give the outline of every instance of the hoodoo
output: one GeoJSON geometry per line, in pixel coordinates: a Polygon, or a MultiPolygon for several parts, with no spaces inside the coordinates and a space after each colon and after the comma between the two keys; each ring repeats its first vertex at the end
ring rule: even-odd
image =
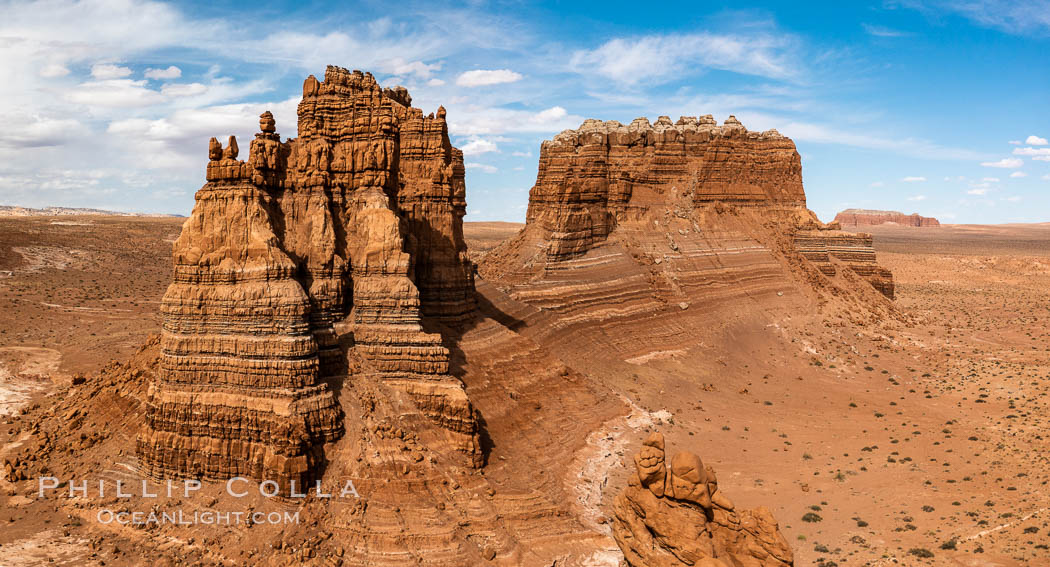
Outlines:
{"type": "Polygon", "coordinates": [[[331,390],[347,373],[346,349],[353,348],[383,381],[415,402],[421,411],[444,428],[450,441],[471,465],[479,462],[476,418],[460,381],[449,374],[449,353],[440,335],[423,331],[424,316],[455,325],[474,311],[473,266],[467,258],[461,227],[465,204],[463,156],[449,141],[444,109],[425,117],[403,88],[381,89],[371,74],[329,66],[323,82],[308,77],[298,109],[299,138],[282,141],[270,112],[263,113],[247,161],[238,160],[239,148],[233,136],[225,146],[211,139],[206,183],[197,194],[193,212],[174,245],[174,280],[163,299],[162,369],[148,392],[145,427],[137,442],[143,469],[154,476],[224,478],[236,475],[278,481],[286,491],[291,480],[303,486],[320,474],[323,444],[344,435],[343,416],[331,390]]]}

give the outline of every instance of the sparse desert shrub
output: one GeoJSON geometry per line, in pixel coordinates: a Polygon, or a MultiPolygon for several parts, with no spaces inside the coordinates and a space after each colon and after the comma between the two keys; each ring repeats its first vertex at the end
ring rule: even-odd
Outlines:
{"type": "Polygon", "coordinates": [[[924,558],[930,558],[934,557],[934,553],[924,548],[911,548],[908,553],[917,557],[924,558]]]}
{"type": "Polygon", "coordinates": [[[809,523],[821,522],[823,518],[819,515],[812,512],[808,512],[802,516],[802,521],[809,523]]]}

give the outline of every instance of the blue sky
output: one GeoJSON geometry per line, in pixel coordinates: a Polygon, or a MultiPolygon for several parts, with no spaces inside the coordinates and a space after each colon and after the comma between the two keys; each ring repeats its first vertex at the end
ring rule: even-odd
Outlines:
{"type": "Polygon", "coordinates": [[[324,3],[169,3],[134,0],[90,2],[51,1],[0,4],[0,204],[71,206],[187,214],[203,181],[208,138],[235,134],[247,140],[256,129],[258,113],[271,108],[284,137],[295,136],[295,107],[307,74],[323,75],[326,63],[373,72],[384,86],[405,85],[425,113],[446,106],[453,142],[467,153],[468,220],[522,220],[536,169],[540,142],[589,118],[607,119],[712,114],[720,121],[733,113],[751,130],[775,128],[794,139],[802,156],[804,181],[810,207],[826,220],[845,207],[893,209],[936,216],[946,223],[1050,222],[1050,3],[982,0],[804,3],[685,2],[549,2],[399,3],[392,14],[388,2],[324,3]]]}

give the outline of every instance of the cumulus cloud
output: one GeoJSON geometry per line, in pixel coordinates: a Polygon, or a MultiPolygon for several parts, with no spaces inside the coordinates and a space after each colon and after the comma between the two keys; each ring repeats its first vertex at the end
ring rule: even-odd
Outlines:
{"type": "Polygon", "coordinates": [[[981,165],[987,167],[1014,169],[1021,167],[1023,164],[1023,160],[1016,158],[1004,158],[1000,160],[992,162],[982,162],[981,165]]]}
{"type": "Polygon", "coordinates": [[[165,84],[161,89],[161,94],[172,97],[193,96],[204,94],[208,90],[206,86],[200,83],[175,84],[165,84]]]}
{"type": "Polygon", "coordinates": [[[497,144],[490,140],[485,139],[474,136],[465,144],[459,148],[463,151],[464,155],[478,155],[480,154],[499,151],[497,144]]]}
{"type": "Polygon", "coordinates": [[[580,73],[597,75],[627,85],[663,81],[682,76],[689,71],[705,68],[727,70],[739,73],[781,79],[793,77],[801,71],[794,52],[798,43],[790,36],[763,31],[749,34],[717,34],[704,32],[688,34],[662,34],[612,39],[594,49],[577,51],[570,57],[570,68],[580,73]]]}
{"type": "Polygon", "coordinates": [[[1027,174],[1021,171],[1018,171],[1011,173],[1009,177],[1012,178],[1023,178],[1027,176],[1027,174]]]}
{"type": "Polygon", "coordinates": [[[1021,148],[1016,148],[1012,151],[1014,155],[1028,156],[1037,161],[1050,161],[1050,148],[1041,148],[1023,147],[1021,148]]]}
{"type": "Polygon", "coordinates": [[[91,106],[128,108],[154,105],[162,102],[166,99],[162,94],[147,87],[145,80],[115,79],[111,80],[91,81],[82,83],[71,90],[65,96],[71,102],[91,106]]]}
{"type": "Polygon", "coordinates": [[[144,76],[149,79],[162,80],[168,80],[180,78],[182,75],[181,69],[176,66],[172,65],[165,69],[158,69],[150,68],[145,71],[144,76]]]}
{"type": "Polygon", "coordinates": [[[927,180],[926,177],[920,176],[908,176],[901,179],[901,181],[906,182],[924,182],[927,180]]]}
{"type": "Polygon", "coordinates": [[[0,147],[15,148],[36,148],[62,145],[68,140],[85,132],[85,127],[80,121],[70,118],[35,115],[25,115],[17,113],[0,113],[0,123],[4,124],[4,128],[0,130],[0,147]]]}
{"type": "Polygon", "coordinates": [[[47,64],[40,69],[39,74],[41,77],[48,78],[55,78],[68,75],[70,71],[67,67],[61,64],[47,64]]]}
{"type": "Polygon", "coordinates": [[[523,78],[523,75],[508,69],[499,69],[497,70],[474,70],[461,73],[456,80],[456,85],[467,87],[475,87],[517,82],[523,78]]]}
{"type": "Polygon", "coordinates": [[[584,120],[581,116],[569,114],[566,109],[560,106],[555,106],[536,112],[470,105],[448,104],[449,128],[452,133],[458,135],[485,135],[518,132],[554,133],[562,130],[579,126],[584,120]]]}
{"type": "Polygon", "coordinates": [[[1047,145],[1049,141],[1045,138],[1040,137],[1033,135],[1029,135],[1026,139],[1024,143],[1030,145],[1047,145]]]}
{"type": "Polygon", "coordinates": [[[425,83],[429,86],[433,87],[442,86],[446,84],[445,80],[435,78],[430,80],[425,83]]]}
{"type": "Polygon", "coordinates": [[[111,64],[94,64],[91,69],[91,76],[99,80],[120,79],[131,75],[132,71],[130,68],[111,64]]]}
{"type": "Polygon", "coordinates": [[[498,172],[498,168],[491,165],[484,164],[471,162],[465,162],[465,168],[470,169],[476,169],[480,170],[485,173],[492,174],[498,172]]]}
{"type": "Polygon", "coordinates": [[[433,73],[440,70],[442,65],[441,63],[428,64],[419,60],[411,61],[407,61],[401,58],[395,58],[386,64],[392,74],[397,75],[412,75],[420,79],[429,79],[433,73]]]}

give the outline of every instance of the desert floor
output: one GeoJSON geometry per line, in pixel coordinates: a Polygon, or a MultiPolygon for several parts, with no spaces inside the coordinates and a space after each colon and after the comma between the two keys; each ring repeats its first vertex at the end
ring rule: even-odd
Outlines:
{"type": "MultiPolygon", "coordinates": [[[[875,227],[878,262],[894,272],[901,320],[849,327],[829,325],[817,314],[799,314],[772,325],[736,326],[684,356],[642,362],[636,375],[606,377],[608,384],[663,431],[670,446],[695,451],[718,471],[720,486],[742,507],[769,506],[796,550],[796,565],[926,565],[995,566],[1050,565],[1050,461],[1050,225],[948,226],[934,228],[875,227]]],[[[170,248],[183,220],[83,216],[0,218],[0,423],[9,424],[23,404],[47,404],[49,393],[114,359],[124,359],[161,326],[157,307],[170,279],[170,248]]],[[[0,481],[0,565],[32,565],[51,555],[79,564],[78,557],[113,558],[112,549],[86,549],[94,537],[91,526],[63,524],[63,510],[35,505],[23,495],[31,488],[0,481]]],[[[611,429],[594,433],[601,451],[579,456],[583,467],[602,465],[607,486],[621,486],[640,435],[622,437],[611,429]]],[[[472,255],[477,258],[521,227],[511,223],[466,223],[472,255]]],[[[15,441],[0,427],[0,460],[15,441]]],[[[605,513],[616,490],[608,490],[599,506],[605,513]]]]}

